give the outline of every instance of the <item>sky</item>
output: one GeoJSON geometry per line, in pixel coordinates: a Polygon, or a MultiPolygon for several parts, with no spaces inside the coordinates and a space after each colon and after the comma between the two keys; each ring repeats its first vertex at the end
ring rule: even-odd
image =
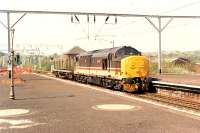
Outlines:
{"type": "MultiPolygon", "coordinates": [[[[105,20],[107,16],[96,16],[96,22],[93,21],[93,16],[89,16],[89,24],[87,21],[87,16],[77,16],[81,23],[71,23],[71,15],[48,15],[28,14],[15,26],[14,45],[14,49],[17,50],[47,54],[51,54],[55,52],[60,53],[65,52],[74,46],[79,46],[86,50],[90,50],[108,48],[113,46],[120,46],[129,45],[143,52],[151,52],[158,51],[158,33],[148,21],[144,18],[126,17],[117,17],[117,24],[115,24],[115,17],[111,16],[105,25],[105,20]]],[[[71,1],[67,0],[0,0],[0,9],[27,10],[40,10],[59,11],[92,12],[122,13],[143,14],[166,15],[196,15],[200,16],[200,0],[132,0],[75,0],[71,1]]],[[[162,33],[162,51],[185,51],[200,50],[200,37],[199,39],[200,32],[199,19],[173,19],[173,20],[162,33]]],[[[7,51],[7,30],[0,24],[0,51],[7,51]]],[[[12,24],[23,14],[11,14],[11,24],[12,24]]],[[[0,21],[6,24],[6,14],[0,13],[0,21]]],[[[158,19],[150,19],[157,25],[158,25],[158,19]]],[[[162,19],[162,26],[169,20],[167,19],[162,19]]]]}

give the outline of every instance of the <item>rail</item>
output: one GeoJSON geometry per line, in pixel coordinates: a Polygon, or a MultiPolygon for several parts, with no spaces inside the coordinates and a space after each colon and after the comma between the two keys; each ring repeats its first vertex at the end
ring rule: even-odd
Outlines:
{"type": "Polygon", "coordinates": [[[189,85],[181,84],[172,83],[157,81],[152,81],[153,87],[166,90],[180,91],[185,92],[200,94],[200,86],[189,85]]]}

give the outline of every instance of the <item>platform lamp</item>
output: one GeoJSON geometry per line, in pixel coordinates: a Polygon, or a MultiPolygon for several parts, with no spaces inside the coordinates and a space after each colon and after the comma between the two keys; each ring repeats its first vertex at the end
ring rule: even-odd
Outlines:
{"type": "Polygon", "coordinates": [[[15,99],[14,83],[14,68],[13,70],[14,64],[14,51],[13,47],[14,41],[14,35],[15,29],[11,29],[11,34],[12,32],[11,37],[12,37],[11,40],[12,38],[11,51],[11,55],[10,59],[11,63],[11,79],[10,90],[10,94],[9,98],[13,100],[15,99]]]}

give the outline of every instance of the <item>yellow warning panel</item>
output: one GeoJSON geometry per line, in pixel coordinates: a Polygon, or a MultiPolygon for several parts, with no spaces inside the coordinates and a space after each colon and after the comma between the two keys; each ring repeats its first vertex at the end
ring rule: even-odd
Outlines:
{"type": "Polygon", "coordinates": [[[122,58],[121,65],[121,70],[122,78],[130,78],[139,77],[143,78],[144,77],[148,77],[149,75],[149,63],[148,59],[144,56],[131,56],[127,57],[123,59],[122,58]]]}

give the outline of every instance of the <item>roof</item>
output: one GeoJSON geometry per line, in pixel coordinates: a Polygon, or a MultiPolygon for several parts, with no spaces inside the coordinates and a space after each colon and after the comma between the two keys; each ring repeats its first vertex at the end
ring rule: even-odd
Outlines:
{"type": "Polygon", "coordinates": [[[96,57],[107,58],[109,54],[114,54],[116,57],[116,59],[119,55],[121,57],[126,54],[132,55],[136,55],[141,54],[139,51],[134,48],[133,48],[129,46],[121,46],[123,47],[118,47],[103,49],[95,50],[87,52],[82,53],[78,56],[89,56],[96,57]]]}
{"type": "Polygon", "coordinates": [[[91,56],[94,57],[106,57],[110,54],[114,53],[121,48],[123,47],[113,47],[115,48],[102,49],[94,51],[93,55],[91,56]]]}
{"type": "Polygon", "coordinates": [[[81,48],[77,46],[74,47],[67,52],[63,54],[68,55],[72,55],[72,54],[76,55],[83,52],[87,52],[81,48]]]}
{"type": "Polygon", "coordinates": [[[183,64],[190,63],[190,60],[186,58],[180,57],[175,59],[171,62],[173,62],[177,64],[182,64],[185,63],[183,64]]]}

